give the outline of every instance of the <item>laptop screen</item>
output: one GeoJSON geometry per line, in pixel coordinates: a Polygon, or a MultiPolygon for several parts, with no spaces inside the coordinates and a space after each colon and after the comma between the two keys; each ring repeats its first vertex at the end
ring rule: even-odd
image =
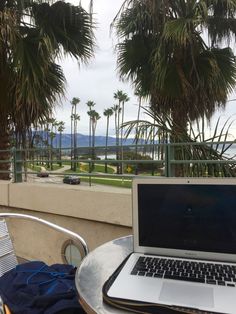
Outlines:
{"type": "Polygon", "coordinates": [[[138,199],[138,222],[139,244],[141,246],[187,250],[235,254],[236,252],[236,185],[182,184],[143,184],[139,183],[137,187],[138,199]]]}

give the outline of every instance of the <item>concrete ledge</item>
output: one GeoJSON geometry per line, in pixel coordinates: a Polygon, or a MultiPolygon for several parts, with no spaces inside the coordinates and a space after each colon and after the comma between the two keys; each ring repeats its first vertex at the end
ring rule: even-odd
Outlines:
{"type": "Polygon", "coordinates": [[[123,189],[100,187],[71,186],[27,183],[5,183],[4,181],[0,181],[0,205],[54,214],[72,217],[123,226],[131,227],[132,223],[131,196],[131,191],[127,189],[123,189]]]}
{"type": "MultiPolygon", "coordinates": [[[[0,212],[13,212],[24,213],[41,217],[80,234],[88,244],[90,249],[92,249],[106,242],[119,237],[127,235],[132,233],[131,204],[131,191],[127,189],[112,188],[104,186],[75,186],[54,184],[18,183],[13,183],[4,181],[0,181],[0,212]]],[[[64,240],[58,235],[54,235],[35,223],[24,221],[16,221],[9,219],[9,224],[17,254],[29,260],[40,259],[49,263],[60,261],[60,249],[64,240]]]]}

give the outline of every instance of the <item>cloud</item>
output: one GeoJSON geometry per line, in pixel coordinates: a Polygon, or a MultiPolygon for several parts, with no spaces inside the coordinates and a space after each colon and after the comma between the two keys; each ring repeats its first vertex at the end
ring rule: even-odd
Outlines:
{"type": "MultiPolygon", "coordinates": [[[[75,59],[67,58],[61,62],[67,82],[66,96],[63,102],[63,106],[56,109],[56,116],[57,120],[62,120],[66,122],[66,132],[70,132],[70,123],[71,107],[70,102],[73,97],[78,97],[81,101],[78,107],[78,113],[80,116],[80,121],[78,124],[78,132],[88,135],[88,125],[89,125],[87,112],[88,110],[86,104],[88,100],[93,100],[96,104],[95,110],[100,114],[101,118],[98,122],[97,127],[97,135],[105,135],[106,119],[103,115],[104,109],[112,106],[115,102],[113,95],[119,89],[127,93],[130,99],[125,108],[125,120],[132,120],[136,118],[138,108],[134,105],[137,101],[134,96],[132,86],[128,83],[122,83],[119,79],[116,67],[116,57],[114,53],[114,47],[110,33],[110,25],[124,0],[109,1],[111,0],[96,0],[94,3],[95,18],[97,27],[95,33],[97,41],[97,48],[95,54],[95,58],[91,60],[87,66],[83,65],[79,66],[75,59]]],[[[114,122],[111,117],[111,134],[115,134],[114,127],[114,122]]],[[[82,5],[87,9],[89,0],[82,0],[82,5]]],[[[74,4],[79,4],[79,1],[70,1],[74,4]]]]}
{"type": "MultiPolygon", "coordinates": [[[[103,115],[104,109],[112,106],[115,102],[113,95],[119,88],[127,93],[131,100],[125,105],[125,120],[128,121],[136,119],[138,109],[136,96],[134,98],[132,84],[120,82],[116,67],[116,56],[114,52],[115,33],[110,36],[110,25],[122,4],[124,0],[96,0],[94,3],[94,15],[97,27],[95,33],[97,41],[97,46],[94,59],[91,60],[87,66],[83,65],[79,66],[75,60],[67,58],[61,62],[67,81],[67,86],[66,97],[63,101],[63,106],[56,109],[56,119],[66,121],[66,132],[70,132],[70,123],[71,107],[70,102],[73,97],[79,97],[81,101],[78,107],[78,113],[81,117],[78,126],[78,133],[88,134],[88,119],[86,101],[93,100],[96,104],[95,110],[102,116],[97,125],[97,135],[105,135],[106,119],[103,115]]],[[[223,121],[236,112],[236,101],[228,103],[224,112],[221,110],[214,114],[211,125],[214,126],[219,116],[224,115],[221,120],[223,125],[223,121]]],[[[111,128],[110,133],[114,135],[114,118],[111,118],[111,128]]],[[[82,4],[86,9],[88,8],[89,0],[82,0],[82,4]]],[[[231,128],[232,133],[236,135],[236,128],[234,123],[231,128]]],[[[76,0],[69,1],[78,5],[80,1],[76,0]]],[[[236,98],[235,94],[230,96],[231,99],[236,98]]],[[[140,118],[144,118],[143,114],[140,118]]]]}

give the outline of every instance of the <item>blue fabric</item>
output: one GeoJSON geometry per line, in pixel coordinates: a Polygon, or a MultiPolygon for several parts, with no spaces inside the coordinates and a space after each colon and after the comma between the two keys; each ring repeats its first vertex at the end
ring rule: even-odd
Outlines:
{"type": "Polygon", "coordinates": [[[74,280],[75,276],[75,271],[74,267],[70,265],[56,264],[49,266],[42,262],[36,261],[18,265],[16,268],[3,275],[0,279],[0,294],[3,300],[9,307],[13,314],[46,314],[63,313],[63,309],[67,313],[84,313],[79,304],[74,280]]]}

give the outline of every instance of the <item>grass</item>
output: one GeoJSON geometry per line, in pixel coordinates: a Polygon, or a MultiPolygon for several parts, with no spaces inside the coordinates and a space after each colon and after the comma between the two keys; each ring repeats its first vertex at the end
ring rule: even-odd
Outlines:
{"type": "MultiPolygon", "coordinates": [[[[126,188],[131,188],[132,186],[132,180],[130,180],[124,179],[126,180],[118,179],[101,178],[95,177],[91,177],[91,182],[94,183],[110,186],[126,188]]],[[[81,181],[85,182],[89,182],[89,178],[87,177],[83,177],[82,176],[81,181]]]]}
{"type": "MultiPolygon", "coordinates": [[[[87,174],[89,171],[89,165],[85,164],[82,164],[80,163],[75,172],[73,171],[74,173],[86,172],[87,174]]],[[[105,165],[95,164],[93,172],[105,173],[105,165]]],[[[107,173],[110,174],[114,174],[115,172],[115,170],[111,167],[107,166],[107,173]]],[[[72,171],[71,169],[68,170],[64,171],[68,173],[71,173],[72,171]]]]}
{"type": "MultiPolygon", "coordinates": [[[[95,163],[93,172],[98,172],[105,173],[105,165],[96,164],[95,163]]],[[[80,166],[80,170],[85,172],[89,172],[89,165],[87,164],[83,164],[81,165],[80,166]]],[[[113,168],[108,165],[107,168],[107,173],[110,174],[114,174],[115,170],[113,168]]]]}
{"type": "MultiPolygon", "coordinates": [[[[93,172],[96,172],[101,174],[104,173],[105,175],[105,165],[103,164],[94,164],[94,169],[92,173],[91,172],[91,183],[93,184],[97,184],[116,187],[127,188],[131,188],[132,186],[132,180],[130,179],[119,177],[120,178],[100,177],[93,176],[93,172]]],[[[89,171],[89,165],[86,163],[80,163],[75,172],[70,169],[63,172],[66,174],[75,174],[84,173],[82,172],[88,173],[89,171]]],[[[32,170],[32,171],[39,172],[42,166],[38,165],[28,164],[28,168],[32,170]]],[[[107,173],[110,174],[115,174],[116,171],[115,168],[108,165],[107,168],[107,173]]],[[[84,182],[89,182],[90,178],[85,176],[80,176],[81,181],[84,182]]],[[[63,167],[61,167],[57,164],[53,164],[53,170],[61,169],[63,167]]],[[[62,165],[70,165],[71,163],[67,161],[65,162],[63,161],[62,165]]],[[[46,165],[43,166],[49,171],[51,170],[50,167],[46,167],[46,165]]],[[[145,175],[151,175],[148,171],[145,175]]],[[[144,174],[144,172],[141,173],[144,174]]]]}
{"type": "MultiPolygon", "coordinates": [[[[27,167],[28,168],[32,170],[33,171],[38,172],[42,169],[40,168],[43,167],[48,171],[52,170],[50,169],[52,168],[45,166],[47,165],[36,165],[28,164],[27,167]]],[[[53,164],[53,170],[57,170],[63,168],[57,164],[53,164]]]]}

